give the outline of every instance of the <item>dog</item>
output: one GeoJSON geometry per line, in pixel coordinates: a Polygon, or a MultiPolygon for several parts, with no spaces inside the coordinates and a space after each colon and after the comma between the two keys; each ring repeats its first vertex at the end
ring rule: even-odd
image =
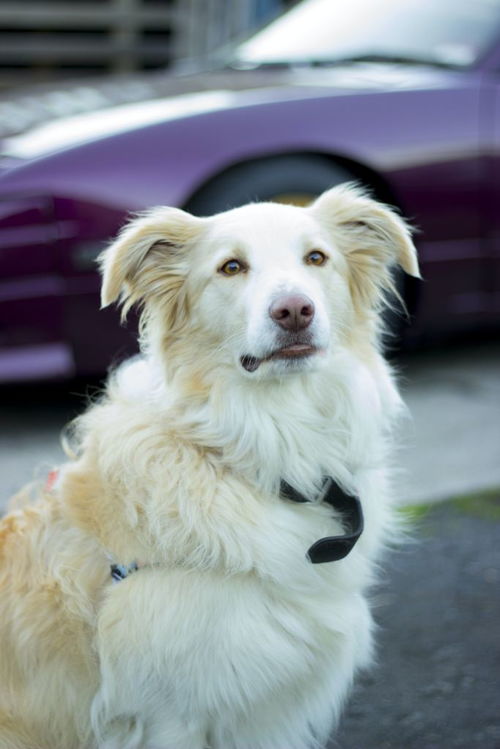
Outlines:
{"type": "Polygon", "coordinates": [[[373,625],[367,598],[383,548],[399,534],[390,489],[391,436],[403,408],[392,371],[382,356],[382,312],[396,266],[418,278],[416,253],[407,224],[393,211],[351,184],[331,188],[307,207],[258,202],[201,219],[176,208],[158,207],[134,218],[101,256],[103,306],[120,303],[124,316],[133,305],[141,307],[140,337],[142,354],[111,373],[105,392],[73,425],[68,459],[31,501],[27,489],[0,525],[0,746],[8,749],[309,749],[325,745],[356,673],[371,662],[373,625]]]}

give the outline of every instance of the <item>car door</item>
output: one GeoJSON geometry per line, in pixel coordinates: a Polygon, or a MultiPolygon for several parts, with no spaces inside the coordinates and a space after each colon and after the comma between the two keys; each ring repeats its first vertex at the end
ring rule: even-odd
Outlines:
{"type": "Polygon", "coordinates": [[[488,321],[494,325],[500,325],[500,49],[498,54],[492,62],[492,69],[485,77],[483,92],[485,159],[487,166],[487,177],[484,193],[485,237],[484,241],[486,264],[484,276],[484,304],[488,312],[488,321]]]}
{"type": "Polygon", "coordinates": [[[53,221],[52,200],[44,196],[16,194],[10,198],[0,199],[0,381],[16,381],[37,378],[67,376],[74,370],[71,353],[63,338],[62,329],[62,296],[64,292],[64,282],[57,267],[57,227],[53,221]]]}

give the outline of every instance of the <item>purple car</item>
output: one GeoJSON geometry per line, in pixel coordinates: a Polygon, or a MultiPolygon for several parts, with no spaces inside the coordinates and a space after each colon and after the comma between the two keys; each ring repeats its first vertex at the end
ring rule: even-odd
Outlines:
{"type": "MultiPolygon", "coordinates": [[[[133,329],[120,327],[116,312],[100,310],[95,257],[131,213],[156,204],[176,205],[202,216],[254,199],[307,202],[327,187],[351,179],[362,183],[378,198],[397,207],[418,229],[417,241],[424,282],[400,287],[414,322],[402,332],[403,342],[498,324],[500,304],[500,0],[306,0],[245,42],[223,54],[208,73],[155,74],[134,83],[137,96],[146,89],[149,99],[130,103],[130,81],[86,84],[101,108],[39,124],[4,139],[0,164],[0,382],[102,373],[115,360],[133,349],[133,329]]],[[[42,114],[46,105],[53,92],[41,89],[37,101],[42,114]]],[[[81,101],[81,87],[75,90],[75,101],[81,101]]]]}

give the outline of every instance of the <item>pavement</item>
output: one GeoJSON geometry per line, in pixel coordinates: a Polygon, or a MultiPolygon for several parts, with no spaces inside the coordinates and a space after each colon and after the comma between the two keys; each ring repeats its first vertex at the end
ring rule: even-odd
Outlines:
{"type": "Polygon", "coordinates": [[[414,353],[395,360],[401,386],[411,417],[400,431],[402,448],[395,461],[401,468],[397,483],[397,495],[403,504],[437,501],[450,497],[492,487],[500,487],[500,341],[414,353]]]}
{"type": "MultiPolygon", "coordinates": [[[[390,555],[382,569],[381,584],[373,595],[378,632],[378,663],[367,673],[359,677],[337,734],[326,749],[500,749],[500,342],[408,354],[396,360],[400,381],[411,416],[402,427],[397,463],[402,466],[397,479],[397,494],[402,505],[420,505],[416,513],[415,541],[390,555]]],[[[82,410],[86,385],[63,386],[0,390],[0,469],[3,479],[0,494],[0,504],[32,476],[43,476],[64,457],[57,441],[63,424],[82,410]]]]}

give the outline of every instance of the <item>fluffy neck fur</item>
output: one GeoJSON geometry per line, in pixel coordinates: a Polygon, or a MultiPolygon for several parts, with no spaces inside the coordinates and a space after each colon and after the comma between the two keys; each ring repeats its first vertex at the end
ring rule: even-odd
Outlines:
{"type": "Polygon", "coordinates": [[[160,372],[164,369],[157,358],[151,357],[146,364],[150,372],[156,372],[157,387],[149,387],[158,405],[167,403],[167,413],[176,429],[202,448],[217,450],[230,470],[266,491],[276,492],[283,478],[307,496],[314,497],[324,474],[330,474],[348,490],[355,491],[356,474],[360,468],[375,467],[384,459],[387,431],[401,404],[384,361],[376,353],[377,377],[357,356],[341,347],[320,371],[255,382],[228,365],[221,377],[221,367],[201,355],[197,367],[178,367],[167,385],[161,384],[160,372]],[[372,465],[367,466],[368,455],[372,465]]]}

